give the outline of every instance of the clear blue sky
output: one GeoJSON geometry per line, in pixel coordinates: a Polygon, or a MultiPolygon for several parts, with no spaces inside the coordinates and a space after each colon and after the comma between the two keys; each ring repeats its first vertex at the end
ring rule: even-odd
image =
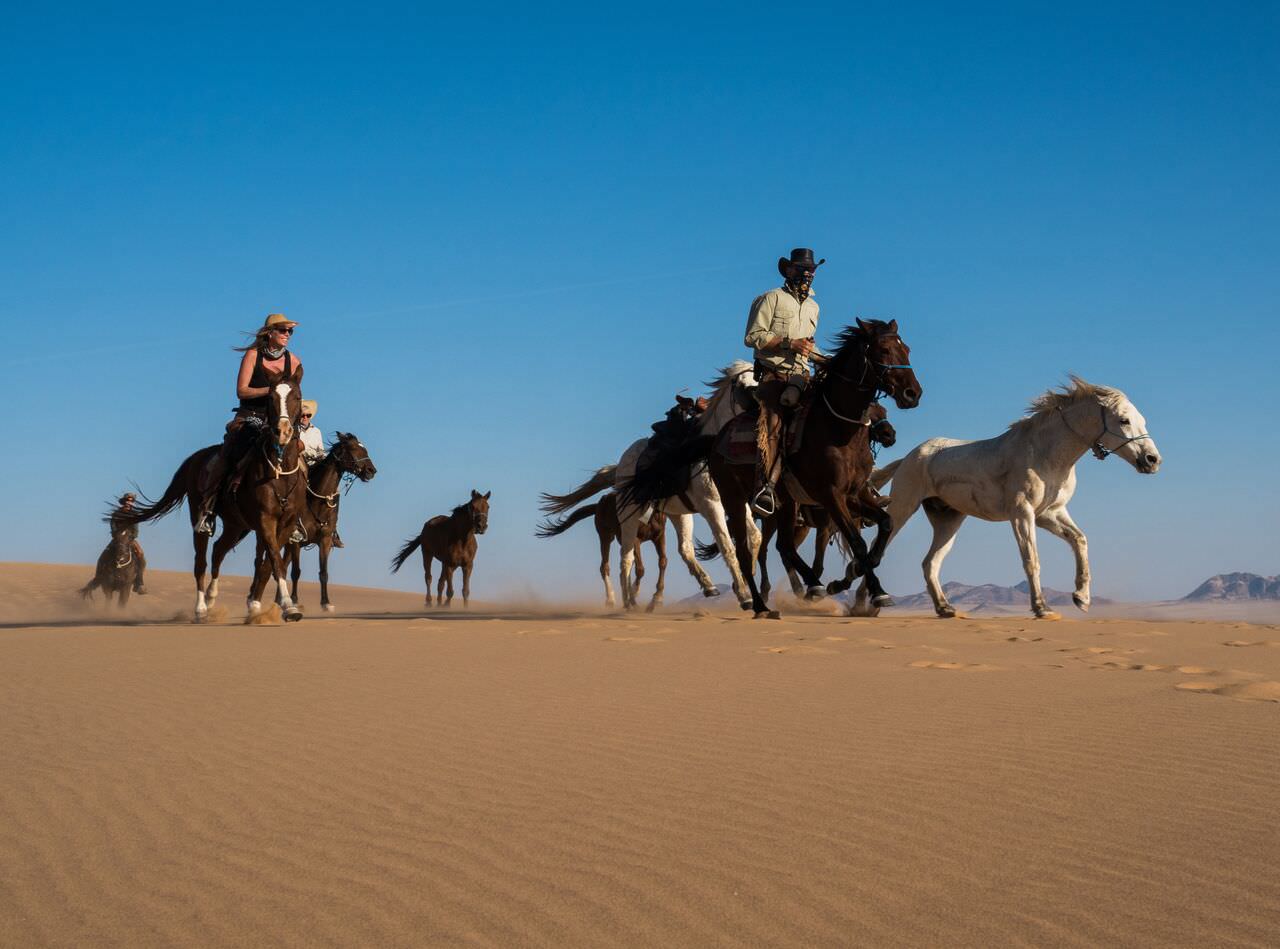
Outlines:
{"type": "MultiPolygon", "coordinates": [[[[476,594],[596,595],[595,538],[587,525],[553,542],[533,539],[538,491],[568,488],[645,432],[679,391],[738,356],[749,301],[776,283],[775,258],[800,244],[829,259],[816,282],[826,339],[856,315],[898,318],[926,392],[920,409],[893,413],[903,449],[929,436],[983,437],[999,432],[1035,394],[1072,372],[1125,389],[1147,416],[1167,463],[1150,479],[1116,461],[1082,460],[1074,515],[1090,536],[1096,593],[1135,598],[1176,597],[1219,570],[1280,571],[1276,490],[1280,271],[1280,13],[1270,4],[927,4],[686,5],[490,7],[478,14],[423,6],[61,6],[46,14],[11,8],[0,41],[0,296],[8,469],[0,519],[0,560],[93,562],[106,534],[97,515],[131,479],[156,496],[187,452],[218,439],[232,403],[238,336],[277,309],[302,322],[296,341],[323,430],[354,430],[370,448],[381,474],[348,495],[335,580],[418,588],[416,568],[390,580],[385,565],[400,541],[476,489],[493,491],[492,530],[481,542],[476,594]]],[[[1007,526],[972,523],[962,532],[943,579],[1016,582],[1021,568],[1007,526]]],[[[924,520],[891,547],[882,576],[892,592],[919,591],[924,520]]],[[[143,531],[154,566],[190,569],[185,514],[143,531]]],[[[1061,589],[1071,582],[1066,546],[1042,534],[1045,582],[1061,589]]],[[[672,597],[693,588],[673,556],[672,597]]],[[[230,565],[245,570],[247,543],[230,565]]]]}

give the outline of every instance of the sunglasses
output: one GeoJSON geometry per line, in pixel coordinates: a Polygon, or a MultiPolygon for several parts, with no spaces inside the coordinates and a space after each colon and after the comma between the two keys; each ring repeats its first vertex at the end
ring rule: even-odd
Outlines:
{"type": "Polygon", "coordinates": [[[273,327],[271,331],[288,336],[292,335],[296,327],[273,327]]]}
{"type": "Polygon", "coordinates": [[[308,419],[312,418],[312,414],[308,413],[304,413],[300,416],[304,419],[308,419]]]}

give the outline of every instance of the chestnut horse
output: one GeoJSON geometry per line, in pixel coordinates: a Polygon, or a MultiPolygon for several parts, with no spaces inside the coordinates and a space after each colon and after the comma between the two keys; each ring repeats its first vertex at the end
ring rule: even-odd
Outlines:
{"type": "MultiPolygon", "coordinates": [[[[199,513],[195,505],[188,504],[195,552],[194,575],[196,589],[195,622],[204,622],[218,595],[218,579],[223,558],[251,531],[257,535],[256,569],[246,604],[250,617],[261,611],[261,598],[269,578],[273,575],[282,594],[280,598],[283,617],[290,622],[303,618],[285,589],[286,573],[282,550],[302,514],[306,495],[306,473],[296,426],[301,410],[300,367],[290,379],[271,382],[269,417],[251,438],[237,490],[223,490],[214,509],[224,528],[214,544],[211,578],[206,581],[208,535],[195,531],[199,513]]],[[[180,506],[184,499],[199,497],[202,473],[221,447],[214,444],[192,454],[182,462],[161,498],[117,515],[121,522],[136,524],[160,518],[180,506]]]]}
{"type": "MultiPolygon", "coordinates": [[[[558,536],[580,521],[593,516],[601,553],[600,574],[605,587],[606,606],[615,606],[615,597],[609,574],[609,557],[612,544],[622,542],[621,524],[618,515],[616,494],[611,491],[600,498],[598,502],[579,507],[557,520],[547,520],[536,529],[536,536],[543,538],[558,536]]],[[[665,546],[667,517],[663,511],[655,508],[648,520],[642,520],[638,523],[633,590],[637,592],[645,571],[640,552],[642,542],[651,542],[658,554],[659,573],[653,602],[648,606],[651,612],[661,599],[665,588],[665,574],[668,563],[665,546]]]]}
{"type": "Polygon", "coordinates": [[[301,550],[304,545],[317,545],[319,553],[319,577],[322,611],[331,612],[335,610],[328,593],[328,561],[337,529],[340,502],[339,489],[343,475],[350,475],[365,483],[373,479],[377,470],[365,447],[355,434],[336,432],[337,439],[326,456],[309,469],[306,504],[301,515],[299,526],[306,540],[300,542],[290,541],[285,558],[290,561],[291,597],[299,605],[298,584],[301,573],[301,550]]]}
{"type": "MultiPolygon", "coordinates": [[[[865,490],[874,464],[865,414],[880,392],[890,395],[901,410],[917,406],[923,391],[909,363],[909,348],[899,334],[897,323],[860,319],[839,334],[837,351],[827,359],[807,395],[811,402],[801,447],[786,457],[779,493],[778,524],[796,524],[800,505],[819,505],[825,510],[852,553],[856,575],[864,576],[875,603],[891,602],[875,574],[890,532],[889,516],[865,490]],[[869,551],[858,530],[859,517],[865,517],[877,526],[877,537],[869,551]]],[[[749,583],[755,618],[778,618],[779,614],[769,609],[755,582],[747,536],[748,503],[755,486],[755,465],[732,463],[717,450],[710,451],[710,472],[723,499],[741,568],[749,583]]],[[[778,533],[778,548],[785,567],[798,571],[811,597],[825,595],[826,590],[796,550],[794,532],[783,530],[778,533]]]]}
{"type": "Polygon", "coordinates": [[[441,574],[439,580],[436,601],[441,606],[449,606],[454,596],[453,573],[456,568],[462,568],[464,606],[470,602],[470,580],[477,548],[476,536],[487,531],[490,491],[482,495],[473,489],[469,501],[454,508],[450,515],[438,515],[425,522],[419,535],[405,543],[392,562],[392,573],[397,572],[414,550],[421,547],[426,587],[426,606],[432,606],[431,581],[431,563],[434,558],[441,561],[441,574]]]}

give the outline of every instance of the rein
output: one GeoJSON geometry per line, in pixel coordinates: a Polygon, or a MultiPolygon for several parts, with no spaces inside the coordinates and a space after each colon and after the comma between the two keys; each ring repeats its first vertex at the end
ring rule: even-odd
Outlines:
{"type": "MultiPolygon", "coordinates": [[[[1099,414],[1102,430],[1091,445],[1091,452],[1097,460],[1104,461],[1110,455],[1116,453],[1119,449],[1132,442],[1144,439],[1152,440],[1148,432],[1125,438],[1122,434],[1111,431],[1107,424],[1105,408],[1099,404],[1099,414]],[[1115,438],[1120,439],[1120,443],[1110,450],[1101,444],[1102,435],[1110,435],[1115,438]]],[[[1059,406],[1058,411],[1061,416],[1065,426],[1074,434],[1082,438],[1066,419],[1065,413],[1059,406]]]]}
{"type": "Polygon", "coordinates": [[[296,473],[300,468],[302,464],[302,459],[300,454],[292,469],[285,471],[281,465],[274,462],[267,453],[265,445],[262,448],[262,455],[273,472],[276,479],[296,473]]]}

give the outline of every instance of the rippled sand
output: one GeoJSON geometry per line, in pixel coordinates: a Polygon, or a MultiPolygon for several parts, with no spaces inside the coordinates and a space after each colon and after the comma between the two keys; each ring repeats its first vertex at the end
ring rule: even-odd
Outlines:
{"type": "Polygon", "coordinates": [[[757,623],[735,614],[602,615],[588,611],[418,613],[417,595],[341,589],[338,615],[287,626],[242,626],[242,588],[232,582],[223,598],[236,615],[224,625],[173,623],[190,605],[184,576],[155,574],[152,595],[120,614],[69,600],[88,568],[2,565],[0,584],[0,946],[841,945],[1275,945],[1280,937],[1279,831],[1280,627],[1216,622],[846,619],[810,614],[757,623]]]}

